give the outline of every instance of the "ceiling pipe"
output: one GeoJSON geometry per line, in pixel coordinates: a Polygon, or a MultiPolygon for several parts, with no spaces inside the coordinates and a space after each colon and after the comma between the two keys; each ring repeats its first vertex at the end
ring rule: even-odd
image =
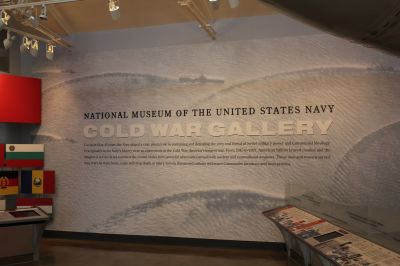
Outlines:
{"type": "Polygon", "coordinates": [[[181,0],[177,2],[183,7],[197,20],[201,27],[205,30],[212,40],[216,40],[216,37],[217,33],[214,29],[207,21],[206,16],[204,16],[194,1],[190,0],[181,0]]]}

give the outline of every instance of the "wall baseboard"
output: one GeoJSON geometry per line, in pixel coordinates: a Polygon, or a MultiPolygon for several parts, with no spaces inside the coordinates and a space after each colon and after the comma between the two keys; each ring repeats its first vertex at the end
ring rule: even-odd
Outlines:
{"type": "Polygon", "coordinates": [[[89,233],[83,232],[58,231],[52,230],[45,230],[43,236],[45,238],[58,238],[76,240],[113,241],[111,242],[132,243],[139,244],[162,245],[187,246],[198,247],[228,248],[253,249],[263,249],[280,251],[284,251],[286,247],[284,243],[274,242],[241,241],[233,240],[202,239],[194,238],[173,237],[161,236],[126,235],[116,234],[89,233]]]}

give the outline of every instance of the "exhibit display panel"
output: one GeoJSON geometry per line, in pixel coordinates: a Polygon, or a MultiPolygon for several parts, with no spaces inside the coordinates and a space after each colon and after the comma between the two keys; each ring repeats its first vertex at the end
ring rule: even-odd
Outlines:
{"type": "Polygon", "coordinates": [[[304,265],[311,265],[315,266],[320,265],[380,265],[384,266],[389,265],[400,265],[400,254],[392,251],[365,239],[353,233],[335,225],[321,218],[291,205],[287,206],[264,212],[264,215],[273,221],[280,229],[286,240],[289,256],[296,258],[296,256],[303,258],[299,261],[304,265]],[[292,252],[298,255],[293,256],[292,252]]]}
{"type": "MultiPolygon", "coordinates": [[[[349,231],[380,245],[396,252],[400,253],[400,242],[399,238],[400,234],[400,208],[382,205],[378,206],[369,201],[373,195],[365,194],[363,204],[342,203],[332,201],[322,197],[314,192],[309,192],[307,188],[297,185],[287,185],[287,203],[312,213],[323,219],[331,222],[349,231]]],[[[364,184],[359,185],[369,185],[367,180],[364,180],[364,184]]]]}
{"type": "MultiPolygon", "coordinates": [[[[53,230],[111,234],[148,235],[216,239],[281,242],[282,238],[275,225],[262,217],[262,211],[285,204],[287,184],[300,184],[334,202],[358,204],[366,193],[375,195],[374,203],[391,208],[398,206],[399,181],[376,164],[352,163],[354,170],[374,171],[385,179],[373,188],[361,186],[351,190],[360,180],[358,176],[347,171],[345,175],[340,175],[345,163],[352,161],[349,151],[356,151],[359,143],[377,132],[398,131],[400,90],[398,90],[400,59],[313,30],[283,16],[277,15],[266,18],[263,24],[254,25],[254,29],[262,28],[266,33],[253,38],[240,36],[233,40],[194,42],[163,45],[152,43],[139,47],[125,36],[140,36],[153,29],[135,29],[75,35],[73,52],[59,55],[56,62],[35,61],[31,73],[43,78],[43,123],[39,130],[31,133],[34,143],[46,143],[46,165],[57,170],[59,179],[55,204],[57,214],[49,228],[53,230]],[[105,33],[118,45],[112,46],[101,41],[105,33]],[[83,44],[96,43],[92,50],[83,44]]],[[[383,146],[388,156],[397,152],[392,140],[392,146],[383,146]]],[[[167,26],[175,30],[180,26],[167,26]]]]}
{"type": "Polygon", "coordinates": [[[38,259],[39,255],[39,243],[45,226],[49,219],[48,215],[46,214],[38,208],[26,208],[22,210],[4,211],[0,211],[0,242],[5,243],[0,250],[0,265],[11,265],[30,262],[38,259]]]}

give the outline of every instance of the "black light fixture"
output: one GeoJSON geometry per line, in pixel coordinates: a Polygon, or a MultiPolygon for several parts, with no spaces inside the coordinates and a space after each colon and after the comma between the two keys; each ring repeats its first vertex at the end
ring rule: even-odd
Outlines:
{"type": "MultiPolygon", "coordinates": [[[[9,49],[11,48],[16,38],[15,34],[22,36],[22,41],[19,47],[21,53],[25,53],[29,51],[32,56],[36,57],[38,54],[40,42],[46,43],[46,58],[53,61],[54,55],[54,44],[56,44],[69,49],[72,46],[60,36],[45,27],[40,27],[40,20],[48,20],[48,12],[47,7],[48,5],[72,2],[77,2],[82,0],[7,0],[8,4],[6,5],[0,5],[0,30],[7,30],[7,37],[3,40],[4,48],[9,49]],[[8,22],[12,17],[8,14],[12,14],[17,23],[10,27],[8,22]],[[32,28],[41,33],[40,35],[32,34],[24,28],[32,28]]],[[[115,19],[119,16],[119,0],[109,0],[110,11],[115,19]]]]}
{"type": "Polygon", "coordinates": [[[220,3],[220,1],[218,0],[209,0],[209,2],[212,8],[215,10],[219,9],[220,3]]]}
{"type": "Polygon", "coordinates": [[[38,27],[39,23],[38,19],[34,16],[31,16],[29,19],[33,28],[34,28],[38,27]]]}
{"type": "Polygon", "coordinates": [[[4,48],[7,50],[12,47],[13,43],[13,42],[15,39],[16,38],[15,35],[11,35],[11,32],[9,31],[7,31],[7,36],[5,40],[4,38],[3,45],[4,43],[4,48]]]}
{"type": "MultiPolygon", "coordinates": [[[[220,4],[220,0],[209,0],[209,4],[210,3],[212,8],[215,10],[217,10],[219,8],[220,4]]],[[[228,0],[229,5],[232,9],[237,7],[239,5],[240,1],[241,0],[228,0]]]]}
{"type": "Polygon", "coordinates": [[[239,6],[240,0],[228,0],[229,2],[230,9],[231,8],[237,8],[235,7],[239,6]]]}
{"type": "Polygon", "coordinates": [[[47,20],[48,19],[47,12],[47,8],[45,4],[43,4],[41,8],[41,12],[39,16],[39,18],[43,20],[47,20]]]}
{"type": "Polygon", "coordinates": [[[120,9],[119,0],[108,0],[109,10],[110,13],[113,20],[118,20],[120,17],[120,9]]]}
{"type": "Polygon", "coordinates": [[[43,42],[46,46],[45,54],[47,59],[51,61],[54,59],[54,48],[56,47],[52,41],[32,34],[8,27],[7,28],[7,38],[3,41],[6,49],[8,49],[12,46],[13,42],[17,37],[11,33],[15,33],[23,36],[22,41],[20,46],[20,50],[21,54],[28,52],[34,57],[37,57],[39,52],[40,42],[43,42]]]}
{"type": "Polygon", "coordinates": [[[46,58],[51,61],[54,59],[54,50],[55,46],[53,44],[49,43],[47,43],[46,46],[46,58]]]}
{"type": "Polygon", "coordinates": [[[4,10],[1,10],[0,13],[0,31],[4,26],[8,25],[8,22],[11,18],[9,14],[4,10]]]}
{"type": "Polygon", "coordinates": [[[37,57],[39,48],[39,44],[38,40],[34,39],[32,39],[31,42],[30,52],[33,57],[37,57]]]}
{"type": "Polygon", "coordinates": [[[20,46],[20,52],[23,53],[30,50],[31,42],[31,40],[26,36],[25,36],[22,38],[22,42],[20,46]]]}

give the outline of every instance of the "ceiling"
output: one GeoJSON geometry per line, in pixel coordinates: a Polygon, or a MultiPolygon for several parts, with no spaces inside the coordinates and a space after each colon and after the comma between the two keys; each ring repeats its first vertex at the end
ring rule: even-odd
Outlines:
{"type": "MultiPolygon", "coordinates": [[[[80,32],[88,32],[117,29],[161,25],[194,21],[194,18],[174,0],[120,0],[121,16],[119,20],[113,21],[108,10],[107,0],[82,0],[76,2],[53,4],[48,7],[48,21],[42,22],[47,27],[60,34],[68,34],[80,32]]],[[[233,9],[229,7],[228,0],[220,0],[220,6],[218,10],[207,9],[208,4],[208,0],[193,0],[210,18],[221,19],[242,17],[249,16],[257,16],[275,14],[277,11],[258,0],[241,0],[239,6],[233,9]]]]}

